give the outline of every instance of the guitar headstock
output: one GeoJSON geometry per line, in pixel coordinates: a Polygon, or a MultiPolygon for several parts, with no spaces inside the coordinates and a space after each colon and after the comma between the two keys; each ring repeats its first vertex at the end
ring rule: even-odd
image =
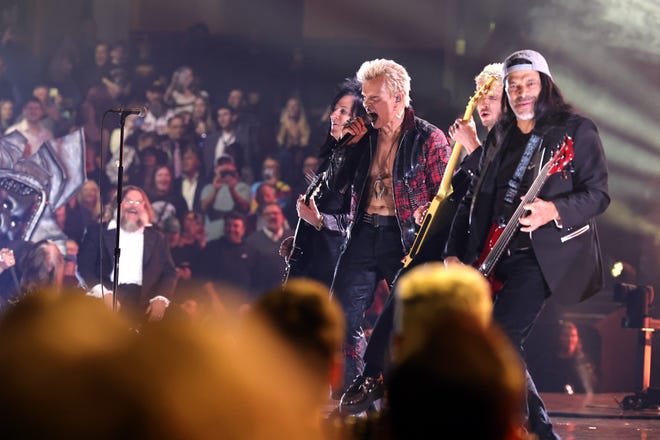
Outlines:
{"type": "Polygon", "coordinates": [[[475,108],[478,101],[482,98],[489,93],[492,86],[496,79],[494,76],[490,76],[482,85],[469,100],[466,113],[471,115],[475,108]]]}
{"type": "Polygon", "coordinates": [[[305,203],[307,204],[311,199],[316,197],[320,191],[322,184],[326,174],[326,171],[315,175],[312,179],[307,189],[305,196],[305,203]]]}
{"type": "Polygon", "coordinates": [[[549,166],[547,174],[550,175],[554,174],[563,170],[566,165],[574,158],[573,141],[571,137],[565,136],[563,141],[561,145],[560,145],[550,161],[548,163],[549,166]]]}

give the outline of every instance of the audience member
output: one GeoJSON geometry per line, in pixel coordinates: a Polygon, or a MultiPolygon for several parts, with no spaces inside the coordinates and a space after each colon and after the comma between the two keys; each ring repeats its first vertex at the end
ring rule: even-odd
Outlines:
{"type": "MultiPolygon", "coordinates": [[[[165,237],[168,247],[170,250],[176,246],[177,246],[180,237],[181,229],[181,225],[176,216],[170,216],[165,218],[162,225],[159,229],[165,237]]],[[[177,280],[178,278],[178,272],[177,274],[177,280]]]]}
{"type": "Polygon", "coordinates": [[[430,324],[425,330],[426,337],[420,346],[394,367],[387,381],[387,406],[383,413],[384,429],[392,440],[401,439],[425,439],[436,436],[443,437],[450,433],[458,433],[459,437],[467,439],[522,440],[530,438],[523,427],[522,407],[524,403],[525,387],[524,371],[517,353],[501,330],[495,326],[487,329],[474,324],[471,314],[457,310],[430,324]]]}
{"type": "Polygon", "coordinates": [[[528,361],[530,371],[534,378],[537,389],[541,392],[551,392],[572,394],[577,393],[592,393],[596,391],[597,385],[597,373],[595,364],[592,360],[583,350],[582,343],[577,326],[572,321],[561,321],[559,327],[559,331],[552,345],[544,350],[545,356],[541,356],[537,359],[528,361]]]}
{"type": "Polygon", "coordinates": [[[329,296],[329,287],[315,280],[300,278],[290,280],[285,287],[271,290],[255,301],[250,316],[263,322],[280,336],[291,352],[291,358],[298,362],[305,374],[299,379],[306,383],[305,388],[309,392],[307,410],[304,414],[300,423],[310,430],[311,438],[323,438],[332,439],[335,430],[331,420],[326,422],[325,407],[329,399],[329,391],[331,387],[340,387],[343,376],[343,355],[341,349],[343,341],[344,327],[343,313],[339,304],[329,296]]]}
{"type": "Polygon", "coordinates": [[[63,255],[64,263],[64,273],[63,286],[64,290],[71,290],[79,287],[79,282],[76,275],[77,261],[77,257],[79,250],[79,245],[75,240],[69,239],[65,241],[65,254],[63,255]]]}
{"type": "MultiPolygon", "coordinates": [[[[225,215],[223,235],[218,238],[208,241],[206,245],[197,255],[191,266],[196,282],[212,282],[218,292],[222,292],[222,285],[228,285],[246,292],[250,297],[254,296],[253,282],[260,270],[255,263],[256,259],[252,249],[244,242],[245,226],[245,218],[239,213],[231,212],[225,215]]],[[[249,302],[250,298],[245,298],[244,302],[249,302]]]]}
{"type": "MultiPolygon", "coordinates": [[[[260,136],[261,122],[257,114],[248,109],[244,91],[238,88],[233,88],[229,93],[227,99],[227,104],[233,109],[234,117],[234,124],[238,141],[246,152],[250,162],[246,164],[251,172],[250,176],[243,176],[246,180],[252,182],[259,174],[260,168],[267,151],[269,151],[269,145],[264,145],[260,136]]],[[[272,133],[269,137],[272,138],[272,133]]]]}
{"type": "Polygon", "coordinates": [[[61,227],[66,236],[80,244],[85,231],[91,224],[99,222],[101,215],[101,208],[102,204],[98,186],[96,182],[91,180],[86,180],[76,196],[72,198],[64,206],[64,222],[61,227]]]}
{"type": "Polygon", "coordinates": [[[114,169],[106,169],[113,182],[117,183],[118,164],[120,157],[120,153],[123,153],[123,158],[124,176],[129,175],[138,161],[137,157],[137,140],[142,132],[139,127],[143,120],[135,115],[129,115],[124,119],[123,136],[123,151],[120,151],[122,130],[118,123],[115,128],[111,130],[108,142],[109,157],[108,161],[114,169]]]}
{"type": "Polygon", "coordinates": [[[186,132],[184,119],[181,115],[177,114],[168,120],[167,127],[167,136],[156,144],[156,148],[166,154],[168,159],[168,163],[173,171],[174,178],[180,177],[182,173],[182,157],[184,146],[188,144],[191,140],[190,133],[186,132]]]}
{"type": "Polygon", "coordinates": [[[65,268],[63,255],[57,246],[53,242],[46,240],[42,240],[32,245],[21,262],[22,266],[22,274],[20,282],[21,290],[22,297],[45,292],[60,293],[63,286],[65,268]]]}
{"type": "Polygon", "coordinates": [[[248,235],[264,227],[263,218],[261,214],[264,207],[268,204],[273,202],[277,203],[277,191],[274,185],[264,182],[258,186],[252,202],[251,211],[246,218],[246,232],[248,235]]]}
{"type": "Polygon", "coordinates": [[[14,102],[8,99],[2,99],[0,102],[0,133],[6,133],[7,129],[14,124],[15,120],[15,113],[14,109],[15,107],[14,102]]]}
{"type": "Polygon", "coordinates": [[[24,157],[28,157],[37,152],[43,143],[54,138],[53,132],[46,128],[42,121],[45,115],[42,103],[35,97],[30,97],[23,106],[21,121],[7,128],[4,134],[8,134],[16,130],[20,132],[27,140],[24,152],[24,157]]]}
{"type": "Polygon", "coordinates": [[[153,132],[160,136],[165,136],[167,133],[167,128],[168,122],[174,113],[165,102],[164,98],[165,90],[165,85],[159,80],[155,80],[151,82],[146,90],[147,112],[140,127],[142,131],[149,132],[153,132]]]}
{"type": "Polygon", "coordinates": [[[285,219],[281,209],[275,201],[264,206],[261,212],[263,227],[250,234],[246,239],[246,244],[253,248],[256,261],[256,265],[259,269],[259,274],[255,279],[254,289],[258,292],[262,292],[275,288],[282,283],[286,264],[279,254],[279,249],[283,240],[293,232],[287,227],[285,227],[285,219]]]}
{"type": "Polygon", "coordinates": [[[115,219],[99,224],[91,224],[84,236],[79,250],[78,271],[85,283],[90,294],[104,299],[107,304],[111,302],[135,324],[140,325],[144,318],[150,321],[162,319],[168,305],[176,284],[176,272],[164,235],[151,226],[155,215],[145,191],[135,186],[127,186],[122,198],[120,223],[115,219]],[[114,251],[117,245],[122,250],[118,265],[119,275],[115,299],[111,287],[114,283],[114,251]],[[119,227],[119,243],[116,242],[117,228],[119,227]]]}
{"type": "Polygon", "coordinates": [[[103,166],[100,154],[102,150],[99,143],[88,141],[85,146],[85,173],[88,180],[94,181],[97,185],[101,195],[101,202],[104,204],[108,202],[110,198],[110,194],[116,189],[117,177],[117,166],[116,162],[112,162],[114,174],[114,184],[110,179],[107,173],[103,170],[103,166]]]}
{"type": "Polygon", "coordinates": [[[173,110],[175,114],[185,111],[192,112],[195,100],[199,92],[199,80],[195,75],[193,69],[189,66],[180,66],[173,72],[171,81],[164,95],[164,100],[173,110]]]}
{"type": "Polygon", "coordinates": [[[181,231],[177,243],[170,248],[177,274],[177,292],[184,290],[189,289],[193,276],[191,265],[197,255],[206,245],[206,231],[204,225],[204,217],[200,212],[190,211],[184,215],[181,231]]]}
{"type": "MultiPolygon", "coordinates": [[[[149,34],[141,34],[132,39],[132,49],[130,55],[131,56],[132,74],[131,82],[132,96],[134,100],[144,100],[147,91],[152,84],[156,81],[160,82],[159,75],[159,68],[152,54],[152,46],[151,39],[149,34]]],[[[165,90],[164,82],[162,82],[163,86],[163,95],[165,90]]]]}
{"type": "Polygon", "coordinates": [[[154,187],[151,193],[147,193],[150,199],[154,213],[154,226],[162,230],[166,221],[170,218],[180,219],[183,215],[187,210],[187,205],[185,200],[181,194],[176,191],[173,185],[172,173],[170,167],[166,165],[161,165],[156,168],[154,176],[154,187]]]}
{"type": "MultiPolygon", "coordinates": [[[[16,267],[16,256],[13,249],[9,247],[3,246],[0,250],[0,312],[4,313],[9,307],[15,303],[20,294],[20,284],[19,280],[20,272],[17,274],[16,267]]],[[[22,242],[23,244],[21,247],[22,253],[26,252],[28,247],[26,242],[22,242]]],[[[13,245],[13,243],[6,243],[5,241],[4,245],[8,244],[13,245]]]]}
{"type": "Polygon", "coordinates": [[[62,47],[54,52],[49,62],[47,76],[49,82],[53,87],[57,89],[62,100],[61,105],[64,114],[70,120],[75,110],[81,102],[83,98],[83,92],[75,71],[76,67],[75,55],[69,49],[62,47]]]}
{"type": "Polygon", "coordinates": [[[192,123],[196,138],[196,143],[199,147],[203,147],[209,135],[215,132],[217,128],[212,112],[208,94],[203,93],[196,96],[193,107],[192,114],[192,123]]]}
{"type": "Polygon", "coordinates": [[[88,90],[93,87],[103,86],[103,79],[109,77],[110,69],[110,47],[108,43],[100,40],[95,46],[92,64],[85,66],[82,75],[82,90],[88,90]]]}
{"type": "Polygon", "coordinates": [[[238,172],[234,163],[220,158],[215,168],[215,174],[212,182],[205,185],[202,191],[200,205],[202,210],[206,215],[206,220],[207,240],[210,241],[221,237],[225,229],[225,218],[230,212],[235,211],[243,214],[249,211],[250,203],[251,199],[250,188],[245,182],[241,181],[238,172]]]}
{"type": "Polygon", "coordinates": [[[216,118],[218,129],[208,137],[204,147],[204,164],[209,178],[212,178],[214,166],[219,158],[225,155],[231,156],[236,164],[238,170],[242,172],[245,165],[249,163],[248,150],[239,143],[235,126],[236,116],[232,107],[226,106],[220,106],[216,111],[216,118]]]}
{"type": "MultiPolygon", "coordinates": [[[[95,142],[102,146],[102,150],[101,157],[105,157],[107,150],[107,141],[109,138],[111,124],[106,122],[104,117],[108,109],[118,108],[119,104],[111,95],[105,86],[101,85],[96,85],[86,89],[85,97],[78,108],[76,113],[75,122],[76,125],[84,128],[85,140],[95,142]],[[104,121],[103,125],[100,123],[104,121]]],[[[113,119],[117,118],[108,118],[108,120],[113,119]]]]}
{"type": "Polygon", "coordinates": [[[292,203],[292,194],[290,185],[282,179],[280,172],[280,162],[273,157],[266,157],[263,162],[261,172],[261,180],[254,182],[251,186],[253,200],[251,210],[253,213],[256,208],[255,204],[256,194],[256,189],[263,183],[268,183],[275,187],[276,191],[276,200],[285,213],[292,203]]]}
{"type": "Polygon", "coordinates": [[[276,137],[278,148],[278,160],[282,168],[282,179],[287,182],[292,182],[296,170],[300,168],[304,156],[309,145],[311,131],[303,105],[300,99],[296,97],[291,97],[287,101],[281,113],[279,129],[276,137]]]}
{"type": "Polygon", "coordinates": [[[72,127],[72,121],[65,117],[64,110],[62,106],[64,99],[59,90],[55,88],[51,88],[47,85],[43,83],[38,83],[33,87],[32,96],[37,98],[41,102],[44,112],[44,116],[41,121],[42,125],[54,134],[52,135],[57,138],[64,136],[69,133],[72,127]]]}
{"type": "MultiPolygon", "coordinates": [[[[128,184],[142,188],[148,193],[153,193],[155,190],[155,173],[157,168],[168,164],[167,156],[160,150],[152,146],[147,146],[139,151],[139,166],[131,166],[128,175],[128,184]]],[[[147,136],[151,139],[151,134],[147,136]]]]}
{"type": "Polygon", "coordinates": [[[270,439],[309,440],[309,428],[300,422],[300,415],[305,413],[308,393],[299,379],[304,370],[283,355],[282,345],[272,331],[237,332],[233,320],[227,319],[204,326],[185,325],[174,319],[149,326],[140,336],[126,330],[126,322],[96,301],[82,295],[34,295],[20,303],[0,321],[0,418],[4,438],[133,439],[156,438],[166,440],[182,439],[201,440],[215,438],[266,440],[270,439]],[[263,374],[263,365],[268,365],[268,374],[263,374]]]}
{"type": "Polygon", "coordinates": [[[469,266],[454,266],[446,269],[441,262],[431,262],[413,268],[400,277],[394,291],[396,304],[393,343],[393,365],[386,375],[387,390],[384,415],[386,426],[394,438],[426,438],[434,433],[461,432],[465,438],[523,439],[525,375],[519,355],[499,327],[493,324],[491,290],[487,281],[477,270],[469,266]],[[474,424],[474,412],[464,410],[468,407],[478,408],[479,422],[474,424]]]}
{"type": "Polygon", "coordinates": [[[188,211],[201,211],[201,196],[206,180],[204,170],[201,149],[191,144],[189,144],[184,147],[182,158],[182,175],[178,178],[174,180],[174,191],[182,196],[186,203],[186,207],[188,211]]]}

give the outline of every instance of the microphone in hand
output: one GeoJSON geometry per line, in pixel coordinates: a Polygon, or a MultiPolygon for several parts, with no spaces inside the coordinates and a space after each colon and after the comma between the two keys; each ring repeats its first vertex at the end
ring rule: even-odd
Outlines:
{"type": "Polygon", "coordinates": [[[339,147],[356,144],[369,130],[366,124],[371,121],[365,121],[362,117],[357,117],[350,120],[344,125],[344,129],[348,129],[352,130],[345,134],[338,140],[337,145],[339,147]]]}

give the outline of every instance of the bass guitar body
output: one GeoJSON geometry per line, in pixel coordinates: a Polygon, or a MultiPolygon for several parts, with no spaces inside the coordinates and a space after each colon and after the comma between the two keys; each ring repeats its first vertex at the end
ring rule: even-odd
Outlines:
{"type": "Polygon", "coordinates": [[[519,220],[525,213],[525,206],[533,201],[537,196],[545,183],[550,176],[563,170],[568,163],[573,159],[574,155],[572,138],[566,136],[552,157],[542,168],[505,226],[494,224],[490,230],[483,250],[474,267],[490,281],[493,296],[501,289],[502,285],[493,275],[496,265],[507,250],[512,238],[520,226],[519,220]]]}
{"type": "Polygon", "coordinates": [[[505,229],[505,228],[494,223],[491,227],[487,237],[486,244],[475,265],[476,268],[485,275],[491,287],[491,291],[493,296],[501,289],[503,284],[497,279],[492,271],[485,273],[481,270],[483,264],[491,254],[494,247],[500,238],[505,229]]]}

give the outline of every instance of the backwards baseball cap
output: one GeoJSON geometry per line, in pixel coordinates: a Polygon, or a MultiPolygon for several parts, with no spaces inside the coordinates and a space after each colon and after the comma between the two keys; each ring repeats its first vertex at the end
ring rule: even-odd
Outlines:
{"type": "Polygon", "coordinates": [[[549,77],[552,78],[547,62],[541,54],[532,50],[520,50],[509,55],[505,60],[503,64],[504,68],[503,74],[504,78],[511,72],[519,70],[533,70],[545,74],[549,77]]]}

